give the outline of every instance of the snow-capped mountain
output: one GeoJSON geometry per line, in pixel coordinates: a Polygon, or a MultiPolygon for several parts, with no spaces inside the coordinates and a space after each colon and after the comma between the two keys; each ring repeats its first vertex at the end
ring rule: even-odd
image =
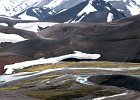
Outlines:
{"type": "Polygon", "coordinates": [[[119,11],[121,11],[127,16],[131,16],[135,15],[140,14],[140,0],[105,0],[112,4],[113,7],[119,11]]]}
{"type": "Polygon", "coordinates": [[[26,17],[30,16],[33,16],[39,19],[45,19],[50,16],[53,15],[54,15],[61,12],[71,8],[75,6],[84,1],[86,0],[75,0],[77,1],[73,0],[50,0],[52,1],[48,0],[48,2],[44,3],[44,6],[42,2],[44,1],[41,2],[37,5],[26,10],[23,14],[22,16],[21,13],[19,17],[18,15],[19,18],[24,19],[25,15],[26,17]],[[24,18],[23,16],[24,14],[24,18]]]}
{"type": "Polygon", "coordinates": [[[78,21],[85,22],[107,22],[118,19],[123,18],[121,17],[131,16],[135,15],[140,14],[140,1],[136,0],[75,0],[52,0],[47,4],[37,7],[38,6],[30,8],[25,12],[19,16],[18,17],[22,19],[23,19],[27,16],[31,16],[35,17],[40,20],[45,20],[55,22],[80,22],[78,21]],[[21,16],[24,14],[24,17],[21,16]]]}
{"type": "Polygon", "coordinates": [[[13,16],[22,12],[28,9],[34,7],[32,8],[36,7],[40,8],[41,7],[46,8],[50,8],[58,12],[59,11],[62,9],[73,7],[75,5],[76,5],[81,2],[85,0],[76,0],[78,1],[72,0],[0,0],[0,6],[1,8],[0,15],[11,16],[13,16]]]}
{"type": "Polygon", "coordinates": [[[0,13],[1,15],[12,16],[21,12],[27,9],[36,5],[41,1],[39,0],[0,0],[0,6],[1,8],[0,13]]]}
{"type": "Polygon", "coordinates": [[[85,1],[84,1],[80,3],[75,6],[71,7],[68,9],[63,9],[58,12],[55,10],[51,10],[51,6],[49,7],[44,7],[46,8],[41,7],[41,8],[28,9],[26,13],[28,15],[30,15],[36,17],[41,20],[45,20],[55,22],[80,22],[78,21],[87,22],[102,22],[111,21],[117,19],[121,19],[119,18],[125,17],[123,13],[119,11],[112,7],[113,6],[109,3],[101,0],[102,1],[98,0],[87,0],[85,1]],[[34,10],[37,9],[39,10],[34,10]],[[51,12],[53,13],[50,13],[51,12]]]}
{"type": "Polygon", "coordinates": [[[92,1],[85,1],[69,9],[62,12],[46,18],[45,20],[49,21],[58,22],[69,22],[67,23],[72,22],[104,22],[111,21],[117,19],[119,19],[125,17],[124,14],[118,11],[114,8],[112,6],[110,3],[103,1],[96,0],[92,1]]]}
{"type": "Polygon", "coordinates": [[[0,2],[1,12],[0,10],[0,15],[12,16],[17,17],[23,19],[34,19],[50,21],[57,22],[77,22],[81,21],[86,22],[107,22],[127,16],[131,16],[135,15],[140,14],[140,0],[1,0],[0,2]]]}

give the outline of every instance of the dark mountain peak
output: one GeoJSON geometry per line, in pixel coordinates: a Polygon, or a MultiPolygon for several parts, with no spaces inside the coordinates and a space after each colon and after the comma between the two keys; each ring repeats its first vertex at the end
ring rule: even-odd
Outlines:
{"type": "Polygon", "coordinates": [[[28,16],[32,16],[38,18],[39,20],[43,20],[51,22],[67,23],[80,22],[94,22],[99,23],[104,22],[108,22],[125,17],[126,17],[139,14],[140,12],[140,5],[138,1],[134,0],[113,0],[80,0],[74,1],[68,0],[64,0],[60,2],[51,0],[53,1],[51,1],[45,5],[44,5],[37,7],[32,7],[28,9],[25,11],[27,15],[28,16]],[[54,4],[54,5],[51,4],[55,3],[54,4]]]}
{"type": "Polygon", "coordinates": [[[47,21],[59,22],[63,23],[62,22],[72,23],[70,22],[94,22],[98,23],[103,22],[107,22],[109,18],[110,17],[110,21],[118,19],[125,17],[123,13],[121,12],[120,12],[113,7],[110,3],[103,0],[87,0],[67,10],[52,16],[46,18],[47,21]],[[113,16],[111,17],[109,16],[113,16]]]}
{"type": "Polygon", "coordinates": [[[39,7],[33,7],[29,8],[26,12],[27,15],[37,17],[39,19],[44,19],[54,13],[53,12],[50,8],[43,7],[37,8],[39,7]]]}

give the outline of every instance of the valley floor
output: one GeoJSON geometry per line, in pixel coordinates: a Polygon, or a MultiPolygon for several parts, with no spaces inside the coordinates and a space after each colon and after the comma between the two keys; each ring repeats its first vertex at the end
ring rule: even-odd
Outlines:
{"type": "Polygon", "coordinates": [[[140,64],[136,63],[129,63],[121,62],[123,63],[113,62],[59,62],[61,63],[35,66],[19,70],[16,70],[16,73],[11,75],[1,75],[0,84],[0,100],[119,100],[139,100],[140,96],[140,64]],[[115,80],[125,82],[126,86],[118,82],[119,86],[114,85],[106,85],[103,83],[110,82],[110,84],[112,84],[111,81],[117,82],[113,80],[115,80]],[[113,77],[111,76],[111,78],[105,75],[114,75],[113,77]],[[95,82],[91,80],[95,79],[96,79],[95,82]],[[100,75],[104,75],[101,78],[100,75]],[[133,81],[134,83],[135,86],[133,86],[133,81]],[[118,75],[120,76],[115,76],[118,75]]]}

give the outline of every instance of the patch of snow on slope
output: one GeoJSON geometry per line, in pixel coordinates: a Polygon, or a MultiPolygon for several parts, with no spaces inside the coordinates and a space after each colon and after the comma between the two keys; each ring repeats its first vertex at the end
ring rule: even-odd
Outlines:
{"type": "Polygon", "coordinates": [[[32,23],[19,23],[15,25],[14,28],[25,30],[30,31],[38,32],[38,26],[32,23]]]}
{"type": "Polygon", "coordinates": [[[64,9],[62,10],[57,13],[57,14],[61,13],[67,10],[68,9],[64,9]]]}
{"type": "Polygon", "coordinates": [[[44,6],[45,7],[51,8],[51,9],[55,7],[60,5],[63,1],[64,0],[55,0],[51,1],[48,5],[44,6]]]}
{"type": "Polygon", "coordinates": [[[140,5],[140,0],[133,0],[137,3],[136,4],[140,5]]]}
{"type": "Polygon", "coordinates": [[[91,4],[90,2],[82,11],[77,14],[77,16],[82,16],[80,15],[87,14],[88,16],[89,13],[97,11],[91,4]]]}
{"type": "Polygon", "coordinates": [[[71,19],[65,22],[63,23],[73,23],[71,21],[73,20],[71,19]]]}
{"type": "Polygon", "coordinates": [[[13,74],[11,73],[15,70],[13,69],[22,69],[30,66],[42,64],[55,63],[57,63],[65,59],[71,58],[84,59],[94,59],[92,60],[97,59],[102,55],[98,54],[89,54],[83,53],[79,51],[74,51],[74,54],[70,54],[57,57],[49,58],[47,59],[41,58],[37,60],[30,61],[20,62],[22,63],[17,63],[9,65],[7,65],[3,68],[6,69],[6,72],[4,73],[9,74],[13,74]]]}
{"type": "Polygon", "coordinates": [[[14,43],[27,40],[27,39],[24,38],[18,35],[14,34],[8,34],[0,33],[0,43],[3,42],[10,42],[14,43]]]}
{"type": "Polygon", "coordinates": [[[111,13],[109,13],[107,18],[107,22],[111,22],[113,19],[113,14],[111,13]]]}
{"type": "Polygon", "coordinates": [[[107,8],[108,10],[112,10],[110,8],[106,6],[105,8],[107,8]]]}
{"type": "Polygon", "coordinates": [[[0,25],[4,26],[8,26],[8,24],[4,23],[0,23],[0,25]]]}
{"type": "Polygon", "coordinates": [[[136,15],[140,14],[140,8],[137,6],[132,2],[130,2],[128,6],[127,4],[127,7],[129,10],[131,14],[132,15],[136,15]]]}
{"type": "Polygon", "coordinates": [[[48,27],[46,26],[51,26],[59,23],[45,22],[33,22],[31,23],[19,23],[13,26],[16,27],[14,28],[21,29],[31,31],[38,32],[39,31],[38,26],[42,27],[43,28],[48,27]]]}
{"type": "Polygon", "coordinates": [[[21,12],[29,8],[34,6],[40,2],[40,0],[15,0],[17,1],[13,0],[15,1],[11,0],[13,1],[9,0],[0,0],[0,6],[1,8],[0,13],[1,15],[12,16],[21,12]]]}
{"type": "Polygon", "coordinates": [[[25,12],[17,17],[21,18],[19,19],[26,20],[38,20],[36,17],[30,16],[25,13],[27,12],[25,12]]]}
{"type": "MultiPolygon", "coordinates": [[[[7,12],[11,10],[12,6],[12,5],[9,0],[1,0],[0,3],[0,8],[1,6],[0,13],[2,15],[3,15],[7,14],[7,12]]],[[[8,15],[9,15],[10,14],[8,14],[8,15]]]]}
{"type": "Polygon", "coordinates": [[[83,15],[78,21],[75,21],[75,20],[70,23],[80,22],[86,15],[83,15]]]}
{"type": "Polygon", "coordinates": [[[123,12],[125,11],[121,9],[117,9],[118,11],[123,12]]]}

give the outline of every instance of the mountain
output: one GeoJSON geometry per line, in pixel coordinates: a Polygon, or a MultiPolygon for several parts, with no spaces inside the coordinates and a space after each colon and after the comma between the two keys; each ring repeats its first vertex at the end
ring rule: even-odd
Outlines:
{"type": "Polygon", "coordinates": [[[39,19],[44,19],[48,17],[49,16],[53,15],[57,13],[59,13],[73,7],[82,2],[86,0],[75,0],[77,1],[71,0],[48,0],[48,2],[44,3],[44,1],[41,2],[37,5],[28,9],[24,12],[22,12],[16,16],[20,16],[18,17],[24,19],[24,17],[25,15],[26,17],[31,16],[35,17],[39,19]],[[24,14],[24,16],[23,15],[21,14],[24,14]]]}
{"type": "Polygon", "coordinates": [[[0,15],[16,17],[23,19],[28,20],[32,19],[37,20],[42,20],[56,22],[67,22],[65,23],[74,22],[109,22],[113,20],[119,19],[121,18],[135,15],[140,14],[140,1],[138,0],[75,0],[31,0],[1,0],[0,2],[1,12],[0,10],[0,15]]]}
{"type": "Polygon", "coordinates": [[[118,10],[119,11],[123,12],[125,15],[126,16],[131,16],[140,14],[140,1],[138,0],[108,0],[108,2],[110,2],[114,8],[118,10]]]}
{"type": "Polygon", "coordinates": [[[0,6],[1,8],[0,15],[11,16],[15,15],[27,9],[36,5],[41,1],[39,0],[0,0],[0,6]]]}
{"type": "MultiPolygon", "coordinates": [[[[68,22],[66,23],[73,22],[107,22],[125,17],[131,16],[135,15],[140,14],[140,2],[137,0],[99,0],[79,0],[75,1],[71,0],[52,0],[51,2],[41,7],[32,7],[28,9],[24,13],[25,16],[31,16],[35,17],[40,20],[43,20],[55,22],[68,22]]],[[[21,13],[20,15],[20,18],[24,19],[24,16],[23,18],[21,13]]]]}
{"type": "Polygon", "coordinates": [[[107,22],[125,17],[124,14],[118,11],[114,8],[112,6],[110,3],[104,1],[100,1],[96,0],[95,1],[91,2],[93,1],[85,1],[67,10],[62,12],[46,18],[45,20],[49,21],[58,22],[69,22],[67,23],[72,22],[107,22]]]}
{"type": "MultiPolygon", "coordinates": [[[[86,53],[93,54],[99,54],[102,56],[97,60],[102,61],[107,61],[128,62],[139,62],[140,60],[139,50],[140,48],[139,43],[140,45],[140,27],[139,29],[140,23],[140,15],[136,15],[138,16],[129,17],[122,19],[110,22],[111,23],[85,23],[81,22],[77,23],[68,23],[58,24],[47,28],[35,34],[38,35],[36,36],[41,35],[41,36],[37,38],[28,39],[28,40],[15,43],[9,45],[0,49],[0,55],[9,54],[27,57],[27,58],[36,59],[44,57],[47,58],[53,57],[57,57],[63,55],[70,54],[74,51],[80,51],[86,53]],[[39,38],[41,37],[45,37],[43,38],[39,38]]],[[[18,35],[21,32],[17,32],[18,35]]],[[[6,61],[10,60],[12,59],[8,59],[6,61]]],[[[25,34],[23,35],[27,35],[29,34],[25,34]]]]}
{"type": "MultiPolygon", "coordinates": [[[[135,16],[131,17],[130,17],[108,23],[66,23],[58,25],[55,25],[39,32],[39,34],[45,37],[49,38],[53,38],[66,42],[65,39],[67,40],[67,45],[63,46],[56,51],[53,53],[52,54],[56,55],[60,53],[61,54],[70,52],[74,50],[77,50],[90,53],[94,53],[101,54],[101,57],[97,60],[110,61],[122,61],[127,62],[125,61],[134,62],[139,62],[140,60],[139,50],[140,34],[139,35],[140,29],[139,30],[140,22],[140,15],[135,16]]],[[[55,46],[57,45],[52,45],[55,46]]]]}
{"type": "Polygon", "coordinates": [[[0,15],[9,16],[13,16],[22,12],[30,8],[32,8],[36,7],[40,9],[40,7],[46,8],[50,8],[54,10],[56,12],[60,11],[62,9],[69,8],[75,5],[76,5],[81,2],[85,0],[76,0],[78,1],[70,0],[0,0],[0,6],[1,8],[0,15]]]}

